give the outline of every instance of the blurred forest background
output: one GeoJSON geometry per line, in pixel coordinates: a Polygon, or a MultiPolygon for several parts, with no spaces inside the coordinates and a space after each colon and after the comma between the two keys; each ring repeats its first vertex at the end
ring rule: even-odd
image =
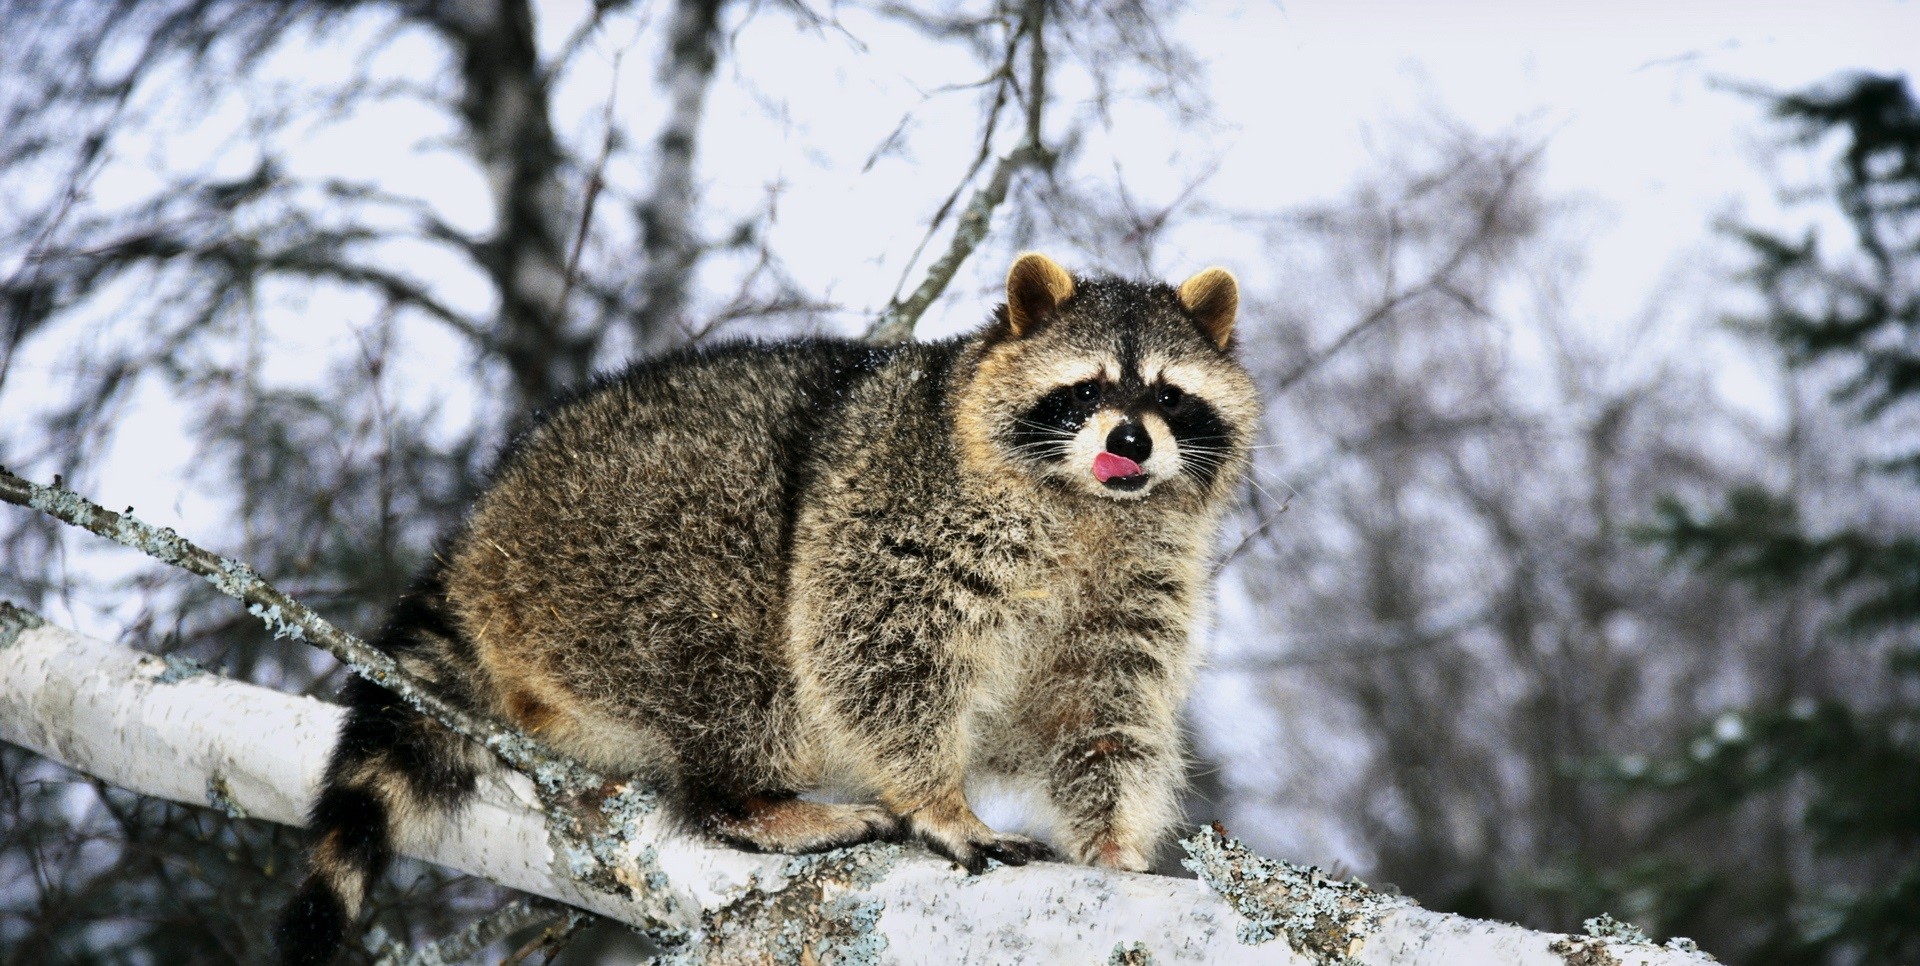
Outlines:
{"type": "MultiPolygon", "coordinates": [[[[1778,164],[1779,220],[1721,219],[1707,265],[1634,297],[1645,309],[1598,320],[1577,307],[1592,208],[1546,188],[1540,128],[1478,130],[1436,111],[1390,129],[1342,194],[1278,211],[1209,201],[1227,129],[1180,8],[1146,0],[652,0],[534,3],[529,0],[124,0],[0,6],[0,465],[92,494],[240,558],[347,629],[368,631],[468,498],[513,422],[557,392],[630,357],[702,340],[866,331],[878,322],[955,331],[984,317],[1013,252],[1041,247],[1073,267],[1171,278],[1222,261],[1248,281],[1241,341],[1271,403],[1257,471],[1225,534],[1214,662],[1194,702],[1192,821],[1220,821],[1267,853],[1393,883],[1430,907],[1564,931],[1605,910],[1660,936],[1688,935],[1729,963],[1920,962],[1920,107],[1907,77],[1834,68],[1790,90],[1725,84],[1719,96],[1754,106],[1756,155],[1726,166],[1778,164]],[[887,238],[795,237],[781,217],[810,208],[899,217],[887,238]],[[887,116],[835,104],[833,83],[905,92],[887,116]],[[1722,391],[1728,367],[1758,373],[1759,405],[1722,391]]],[[[267,918],[294,886],[302,832],[132,796],[0,745],[0,962],[257,962],[267,918]]],[[[285,690],[328,696],[341,681],[332,661],[280,640],[203,585],[21,511],[0,515],[0,596],[62,622],[285,690]]],[[[373,900],[380,929],[415,943],[500,903],[500,889],[414,864],[390,878],[373,900]]],[[[622,937],[603,927],[560,957],[586,963],[622,937]]]]}

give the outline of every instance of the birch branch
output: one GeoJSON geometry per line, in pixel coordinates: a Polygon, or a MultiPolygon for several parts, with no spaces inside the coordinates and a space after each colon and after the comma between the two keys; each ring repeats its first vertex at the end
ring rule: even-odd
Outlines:
{"type": "Polygon", "coordinates": [[[1024,145],[998,161],[988,182],[972,196],[959,218],[950,246],[929,269],[927,276],[906,300],[892,302],[865,335],[867,341],[879,344],[902,342],[911,338],[919,318],[944,291],[965,261],[985,238],[993,212],[1005,199],[1014,172],[1035,163],[1044,155],[1037,146],[1024,145]]]}
{"type": "MultiPolygon", "coordinates": [[[[635,925],[669,948],[673,963],[1034,963],[1459,964],[1679,966],[1710,961],[1679,941],[1664,947],[1632,940],[1632,930],[1596,919],[1598,935],[1564,936],[1430,912],[1402,898],[1254,855],[1232,840],[1206,830],[1183,843],[1198,881],[1040,863],[970,877],[918,849],[877,843],[815,856],[756,855],[718,848],[673,832],[649,796],[624,787],[608,798],[603,829],[588,835],[563,834],[548,827],[529,779],[500,769],[483,776],[470,810],[436,834],[401,843],[404,853],[635,925]],[[582,880],[582,862],[607,870],[625,892],[582,880]]],[[[157,657],[77,635],[0,603],[0,739],[139,793],[287,824],[301,824],[343,712],[332,705],[174,666],[157,657]]]]}

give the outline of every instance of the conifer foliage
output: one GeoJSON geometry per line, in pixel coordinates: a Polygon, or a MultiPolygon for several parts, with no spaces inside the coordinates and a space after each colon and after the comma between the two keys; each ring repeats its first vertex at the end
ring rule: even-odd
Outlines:
{"type": "Polygon", "coordinates": [[[1720,822],[1752,822],[1754,810],[1777,812],[1786,833],[1760,875],[1731,863],[1708,883],[1650,876],[1641,885],[1667,894],[1653,904],[1681,918],[1705,901],[1726,904],[1753,928],[1747,949],[1718,949],[1730,962],[1912,962],[1920,960],[1920,529],[1913,511],[1920,501],[1920,239],[1920,107],[1904,77],[1857,75],[1799,93],[1770,96],[1771,115],[1789,130],[1794,151],[1834,152],[1830,181],[1804,203],[1836,209],[1847,231],[1831,240],[1812,230],[1794,239],[1747,226],[1732,229],[1751,259],[1746,276],[1761,309],[1736,323],[1767,342],[1823,417],[1857,442],[1853,464],[1820,468],[1846,492],[1784,483],[1742,486],[1711,508],[1665,499],[1645,533],[1680,565],[1745,586],[1767,605],[1798,599],[1805,624],[1800,657],[1789,654],[1747,707],[1706,721],[1685,749],[1651,768],[1630,758],[1614,763],[1614,777],[1658,800],[1671,830],[1720,822]],[[1839,660],[1818,651],[1845,648],[1839,660]]]}

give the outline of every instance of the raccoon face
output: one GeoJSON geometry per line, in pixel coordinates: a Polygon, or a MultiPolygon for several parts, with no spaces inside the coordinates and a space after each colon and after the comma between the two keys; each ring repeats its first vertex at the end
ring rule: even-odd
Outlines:
{"type": "Polygon", "coordinates": [[[1140,501],[1157,492],[1217,496],[1240,471],[1258,414],[1257,394],[1249,376],[1231,354],[1231,335],[1238,299],[1234,276],[1218,268],[1199,273],[1178,288],[1107,278],[1076,279],[1045,256],[1029,253],[1017,261],[1008,277],[1008,300],[986,337],[987,346],[973,382],[979,430],[1007,464],[1057,486],[1115,501],[1140,501]]]}

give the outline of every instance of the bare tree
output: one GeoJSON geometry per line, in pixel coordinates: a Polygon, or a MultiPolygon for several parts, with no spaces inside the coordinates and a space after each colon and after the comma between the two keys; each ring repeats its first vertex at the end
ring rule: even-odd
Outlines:
{"type": "Polygon", "coordinates": [[[1392,158],[1342,204],[1288,223],[1289,256],[1310,266],[1271,313],[1283,321],[1268,368],[1279,397],[1263,476],[1297,488],[1281,527],[1259,527],[1277,503],[1257,494],[1246,525],[1259,533],[1236,566],[1272,617],[1273,647],[1242,654],[1238,668],[1267,677],[1288,729],[1317,735],[1289,771],[1318,780],[1280,786],[1278,805],[1297,797],[1353,819],[1345,839],[1364,843],[1373,872],[1442,907],[1543,925],[1591,914],[1595,895],[1578,887],[1594,869],[1616,869],[1652,841],[1646,814],[1623,808],[1586,776],[1604,752],[1651,748],[1676,737],[1681,720],[1743,687],[1754,666],[1734,653],[1730,628],[1770,619],[1734,595],[1663,571],[1656,551],[1632,539],[1660,492],[1708,492],[1754,456],[1715,439],[1760,439],[1716,400],[1704,372],[1635,337],[1672,321],[1656,303],[1647,318],[1602,336],[1568,318],[1566,297],[1577,270],[1571,209],[1542,198],[1533,143],[1444,131],[1423,152],[1392,158]]]}
{"type": "MultiPolygon", "coordinates": [[[[0,368],[0,464],[87,485],[134,452],[158,481],[176,470],[231,523],[214,538],[344,626],[371,628],[462,507],[515,422],[602,367],[718,334],[780,335],[833,325],[859,332],[824,295],[833,279],[793,279],[771,237],[778,192],[757,209],[708,205],[699,149],[713,91],[756,67],[728,63],[744,30],[848,37],[846,58],[857,67],[864,49],[838,20],[803,3],[599,2],[572,13],[529,2],[144,0],[82,5],[0,2],[10,37],[0,70],[0,368]],[[184,450],[161,458],[116,430],[156,418],[184,450]],[[341,142],[416,173],[328,162],[341,142]],[[561,94],[612,61],[612,81],[584,99],[561,94]],[[659,103],[658,125],[635,129],[633,103],[659,103]]],[[[8,822],[0,836],[0,867],[34,885],[0,892],[0,940],[10,961],[164,946],[167,959],[257,959],[261,911],[283,901],[299,842],[280,828],[111,792],[11,747],[0,750],[8,822]],[[208,849],[239,857],[223,868],[208,849]]],[[[973,55],[987,79],[976,86],[927,81],[928,98],[978,98],[980,158],[1019,157],[1013,168],[957,163],[951,198],[929,193],[927,250],[950,252],[939,267],[909,257],[901,290],[928,293],[895,326],[906,335],[953,278],[986,279],[981,262],[1041,237],[1099,241],[1024,220],[1097,190],[1113,164],[1078,148],[1085,132],[1107,121],[1100,104],[1059,106],[1056,77],[1109,98],[1155,83],[1192,111],[1191,59],[1168,39],[1163,7],[998,1],[978,4],[870,5],[867,12],[973,55]],[[983,190],[995,202],[960,207],[983,190]]],[[[209,601],[210,589],[149,570],[128,574],[27,516],[0,523],[0,597],[117,626],[147,647],[290,690],[327,693],[339,672],[209,601]]],[[[374,900],[380,926],[405,941],[446,930],[451,915],[502,900],[491,887],[411,865],[374,900]]],[[[914,129],[907,121],[873,153],[881,164],[912,158],[914,129]]]]}

